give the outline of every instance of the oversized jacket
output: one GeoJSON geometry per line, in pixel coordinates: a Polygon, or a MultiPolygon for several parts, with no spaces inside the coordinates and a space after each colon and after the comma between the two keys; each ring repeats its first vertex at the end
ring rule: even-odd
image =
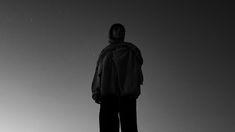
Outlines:
{"type": "Polygon", "coordinates": [[[124,42],[119,42],[117,43],[113,43],[104,48],[100,54],[99,58],[97,62],[96,69],[92,84],[92,98],[96,101],[101,99],[106,96],[124,96],[128,97],[137,98],[140,94],[140,87],[143,83],[143,76],[141,68],[143,61],[140,50],[134,45],[130,43],[124,42]]]}

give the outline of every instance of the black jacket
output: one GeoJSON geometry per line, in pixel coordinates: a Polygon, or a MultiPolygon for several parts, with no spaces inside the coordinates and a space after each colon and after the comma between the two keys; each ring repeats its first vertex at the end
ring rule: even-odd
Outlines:
{"type": "Polygon", "coordinates": [[[140,85],[143,84],[143,76],[141,68],[143,61],[140,50],[134,45],[130,43],[124,42],[120,42],[116,43],[113,43],[104,48],[101,53],[97,62],[96,70],[95,73],[92,84],[92,98],[96,101],[102,99],[102,97],[109,96],[125,96],[129,97],[136,98],[140,95],[140,85]]]}

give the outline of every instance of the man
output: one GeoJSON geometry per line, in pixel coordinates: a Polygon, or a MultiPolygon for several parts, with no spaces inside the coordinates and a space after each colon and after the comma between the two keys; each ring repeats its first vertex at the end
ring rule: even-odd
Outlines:
{"type": "Polygon", "coordinates": [[[140,94],[140,87],[143,83],[143,76],[141,68],[143,61],[140,50],[133,44],[124,41],[125,35],[125,27],[121,24],[118,23],[111,26],[109,33],[109,45],[104,48],[100,54],[97,64],[95,73],[92,84],[92,97],[96,103],[100,104],[100,111],[99,115],[100,127],[100,132],[119,132],[119,121],[120,119],[121,128],[122,132],[137,132],[136,101],[140,94]]]}

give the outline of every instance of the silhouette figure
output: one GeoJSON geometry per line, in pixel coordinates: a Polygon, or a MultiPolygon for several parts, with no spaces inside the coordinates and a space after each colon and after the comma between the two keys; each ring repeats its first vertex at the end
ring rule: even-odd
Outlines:
{"type": "Polygon", "coordinates": [[[112,25],[109,31],[109,45],[102,50],[98,59],[95,73],[92,84],[92,97],[96,103],[100,104],[99,122],[100,128],[100,132],[119,132],[119,125],[120,123],[122,132],[137,132],[137,122],[136,105],[136,101],[140,94],[140,87],[143,83],[143,76],[142,72],[141,67],[143,63],[143,59],[140,50],[133,44],[128,42],[124,42],[125,34],[125,27],[121,24],[117,23],[112,25]]]}

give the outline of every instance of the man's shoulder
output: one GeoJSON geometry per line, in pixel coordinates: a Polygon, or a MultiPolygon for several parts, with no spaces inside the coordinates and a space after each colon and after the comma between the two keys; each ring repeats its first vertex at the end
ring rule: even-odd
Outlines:
{"type": "Polygon", "coordinates": [[[106,56],[113,50],[118,46],[116,45],[108,44],[110,45],[105,46],[102,50],[99,55],[98,62],[101,62],[104,58],[106,56]]]}
{"type": "Polygon", "coordinates": [[[137,46],[132,43],[127,42],[126,45],[128,45],[132,51],[133,51],[137,58],[139,63],[142,65],[143,64],[143,60],[142,55],[140,50],[137,46]]]}
{"type": "Polygon", "coordinates": [[[125,42],[124,45],[126,45],[132,49],[135,50],[140,51],[138,47],[134,44],[130,42],[125,42]]]}

